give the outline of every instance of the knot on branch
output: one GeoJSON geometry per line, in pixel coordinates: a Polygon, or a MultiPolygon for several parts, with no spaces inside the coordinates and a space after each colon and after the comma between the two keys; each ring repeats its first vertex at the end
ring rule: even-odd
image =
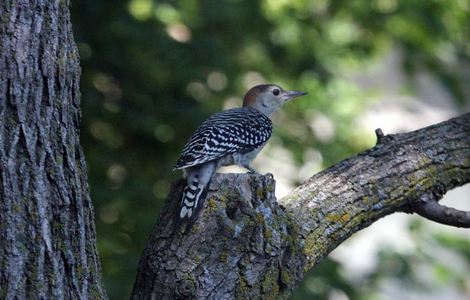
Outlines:
{"type": "Polygon", "coordinates": [[[375,131],[376,136],[377,140],[376,145],[383,144],[384,144],[393,140],[394,138],[394,136],[390,134],[389,135],[385,135],[382,130],[381,128],[377,128],[375,131]]]}

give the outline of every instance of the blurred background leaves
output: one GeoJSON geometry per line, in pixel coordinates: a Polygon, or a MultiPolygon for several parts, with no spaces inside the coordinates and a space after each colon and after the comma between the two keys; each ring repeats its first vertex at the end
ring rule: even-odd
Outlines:
{"type": "MultiPolygon", "coordinates": [[[[127,299],[131,291],[139,257],[172,182],[182,175],[171,170],[186,140],[205,117],[219,110],[240,105],[241,98],[248,88],[263,81],[277,83],[286,88],[309,91],[309,95],[295,100],[276,115],[274,136],[254,165],[262,172],[272,172],[278,181],[277,194],[281,196],[313,174],[374,144],[374,126],[385,128],[385,133],[412,129],[442,120],[469,109],[470,91],[470,4],[468,0],[376,0],[372,1],[302,0],[279,0],[245,1],[241,0],[167,1],[139,0],[114,1],[82,0],[73,3],[72,14],[75,36],[81,56],[82,74],[81,82],[83,118],[81,136],[88,163],[92,198],[95,203],[99,250],[110,299],[127,299]]],[[[306,280],[293,299],[392,299],[403,290],[403,281],[418,296],[439,281],[452,288],[451,294],[470,296],[468,239],[452,232],[429,234],[417,220],[405,223],[414,241],[413,252],[377,249],[377,263],[359,278],[346,274],[340,259],[326,259],[306,280]],[[467,271],[455,270],[426,252],[427,244],[434,249],[444,248],[460,257],[459,262],[466,264],[467,271]],[[422,268],[429,268],[435,276],[422,282],[422,268]]]]}

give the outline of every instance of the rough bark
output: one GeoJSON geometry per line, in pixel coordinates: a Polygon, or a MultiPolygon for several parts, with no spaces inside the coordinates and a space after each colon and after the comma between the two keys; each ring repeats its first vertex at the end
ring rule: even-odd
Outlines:
{"type": "Polygon", "coordinates": [[[0,4],[0,214],[0,299],[101,299],[106,297],[101,278],[101,270],[96,249],[94,214],[88,190],[86,164],[79,143],[80,102],[79,87],[80,72],[78,51],[73,40],[69,11],[70,1],[34,0],[29,1],[3,0],[0,4]]]}
{"type": "Polygon", "coordinates": [[[470,181],[470,114],[410,133],[384,136],[378,132],[378,145],[315,175],[277,203],[274,194],[274,179],[269,175],[231,174],[217,174],[213,180],[202,213],[189,234],[183,235],[173,228],[183,182],[177,182],[170,192],[164,209],[149,239],[141,259],[132,297],[138,299],[202,298],[215,299],[226,299],[287,298],[292,290],[300,283],[305,273],[309,271],[339,244],[354,233],[384,216],[401,211],[409,212],[420,211],[431,201],[437,201],[448,190],[470,181]]]}

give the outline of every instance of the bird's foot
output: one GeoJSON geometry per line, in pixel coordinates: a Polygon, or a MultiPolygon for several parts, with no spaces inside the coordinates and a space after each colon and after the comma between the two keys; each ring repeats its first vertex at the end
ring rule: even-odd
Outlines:
{"type": "Polygon", "coordinates": [[[259,174],[255,169],[249,166],[244,167],[247,169],[249,174],[259,174]]]}

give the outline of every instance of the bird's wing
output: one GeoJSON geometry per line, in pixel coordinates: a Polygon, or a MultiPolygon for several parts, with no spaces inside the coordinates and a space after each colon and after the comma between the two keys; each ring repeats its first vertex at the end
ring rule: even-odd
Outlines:
{"type": "Polygon", "coordinates": [[[263,144],[270,138],[272,131],[272,123],[270,119],[253,108],[242,107],[228,110],[212,115],[205,121],[201,125],[191,137],[183,149],[182,153],[174,169],[180,169],[193,166],[220,158],[229,154],[240,152],[248,152],[255,149],[263,144]]]}

